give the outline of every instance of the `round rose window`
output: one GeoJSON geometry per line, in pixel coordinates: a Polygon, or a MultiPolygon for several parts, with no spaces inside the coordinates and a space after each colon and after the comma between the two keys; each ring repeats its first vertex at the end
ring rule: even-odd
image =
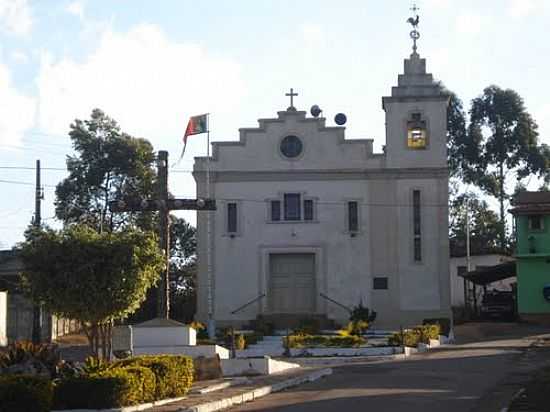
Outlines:
{"type": "Polygon", "coordinates": [[[303,149],[303,144],[301,140],[295,136],[291,135],[286,137],[281,141],[280,150],[283,155],[289,158],[296,158],[302,153],[303,149]]]}

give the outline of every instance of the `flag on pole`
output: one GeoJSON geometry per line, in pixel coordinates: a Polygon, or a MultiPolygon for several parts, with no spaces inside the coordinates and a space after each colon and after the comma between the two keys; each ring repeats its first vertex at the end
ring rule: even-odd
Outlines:
{"type": "Polygon", "coordinates": [[[187,137],[191,135],[201,134],[207,132],[207,127],[208,123],[207,118],[207,113],[202,115],[194,116],[190,118],[185,132],[183,140],[185,145],[187,142],[187,137]]]}
{"type": "Polygon", "coordinates": [[[199,115],[190,117],[184,134],[183,140],[184,146],[180,158],[177,163],[183,158],[186,147],[187,141],[188,136],[205,133],[208,132],[208,114],[199,115]]]}

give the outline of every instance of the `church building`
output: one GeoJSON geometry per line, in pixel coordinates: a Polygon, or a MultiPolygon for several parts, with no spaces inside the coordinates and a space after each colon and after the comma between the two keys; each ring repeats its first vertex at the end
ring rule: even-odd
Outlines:
{"type": "Polygon", "coordinates": [[[415,42],[413,53],[404,62],[404,69],[390,95],[381,98],[386,118],[386,145],[383,153],[374,153],[372,139],[347,140],[344,126],[327,126],[325,118],[312,116],[294,106],[292,89],[290,106],[273,118],[260,119],[258,127],[240,129],[238,141],[212,143],[211,157],[196,157],[194,167],[198,197],[213,197],[217,203],[217,211],[198,213],[198,293],[197,320],[206,322],[211,317],[218,327],[232,325],[242,327],[261,316],[284,328],[284,320],[315,318],[342,325],[348,321],[349,309],[360,303],[377,312],[375,328],[396,328],[420,323],[424,318],[450,317],[448,217],[448,176],[446,138],[446,119],[449,97],[426,70],[426,60],[418,55],[415,42]]]}

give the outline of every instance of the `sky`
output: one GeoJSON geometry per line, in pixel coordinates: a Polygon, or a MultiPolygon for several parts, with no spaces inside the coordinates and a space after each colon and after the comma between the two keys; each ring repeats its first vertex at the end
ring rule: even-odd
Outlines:
{"type": "MultiPolygon", "coordinates": [[[[19,242],[34,213],[34,169],[37,158],[41,160],[44,195],[42,214],[45,223],[58,227],[54,214],[55,187],[66,175],[66,156],[72,152],[68,131],[74,119],[88,119],[93,108],[100,108],[117,121],[124,132],[150,140],[156,150],[169,150],[170,159],[176,161],[182,149],[182,138],[189,116],[210,112],[211,141],[238,140],[239,127],[257,127],[257,119],[275,117],[277,112],[290,105],[285,93],[292,87],[298,94],[294,102],[299,110],[308,110],[314,103],[321,107],[329,125],[334,125],[334,115],[339,112],[347,114],[346,138],[374,138],[375,150],[381,150],[385,135],[381,97],[389,94],[403,68],[403,61],[411,52],[410,27],[405,20],[412,15],[410,1],[338,0],[220,0],[204,2],[195,0],[0,0],[0,249],[9,248],[19,242]]],[[[490,84],[518,91],[539,126],[540,141],[550,144],[550,87],[547,82],[550,56],[547,28],[550,17],[550,0],[418,0],[420,18],[418,51],[427,61],[427,70],[459,96],[467,107],[490,84]]],[[[194,157],[206,154],[206,136],[191,136],[184,159],[170,171],[170,191],[178,197],[195,198],[195,183],[190,173],[194,157]]],[[[194,212],[178,212],[194,225],[194,212]]]]}

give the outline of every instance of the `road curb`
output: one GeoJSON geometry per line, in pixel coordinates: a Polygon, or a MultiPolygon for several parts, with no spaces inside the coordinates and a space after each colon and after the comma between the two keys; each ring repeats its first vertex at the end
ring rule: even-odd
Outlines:
{"type": "Polygon", "coordinates": [[[525,392],[526,388],[522,388],[516,392],[510,400],[507,406],[501,409],[500,412],[509,412],[510,405],[525,392]]]}
{"type": "Polygon", "coordinates": [[[332,368],[325,368],[310,372],[308,374],[296,377],[277,383],[270,385],[266,385],[246,392],[242,394],[229,397],[212,402],[208,402],[190,407],[182,408],[178,409],[177,412],[212,412],[221,410],[250,401],[254,400],[275,392],[281,391],[288,388],[299,385],[303,383],[315,381],[325,376],[332,374],[332,368]]]}

